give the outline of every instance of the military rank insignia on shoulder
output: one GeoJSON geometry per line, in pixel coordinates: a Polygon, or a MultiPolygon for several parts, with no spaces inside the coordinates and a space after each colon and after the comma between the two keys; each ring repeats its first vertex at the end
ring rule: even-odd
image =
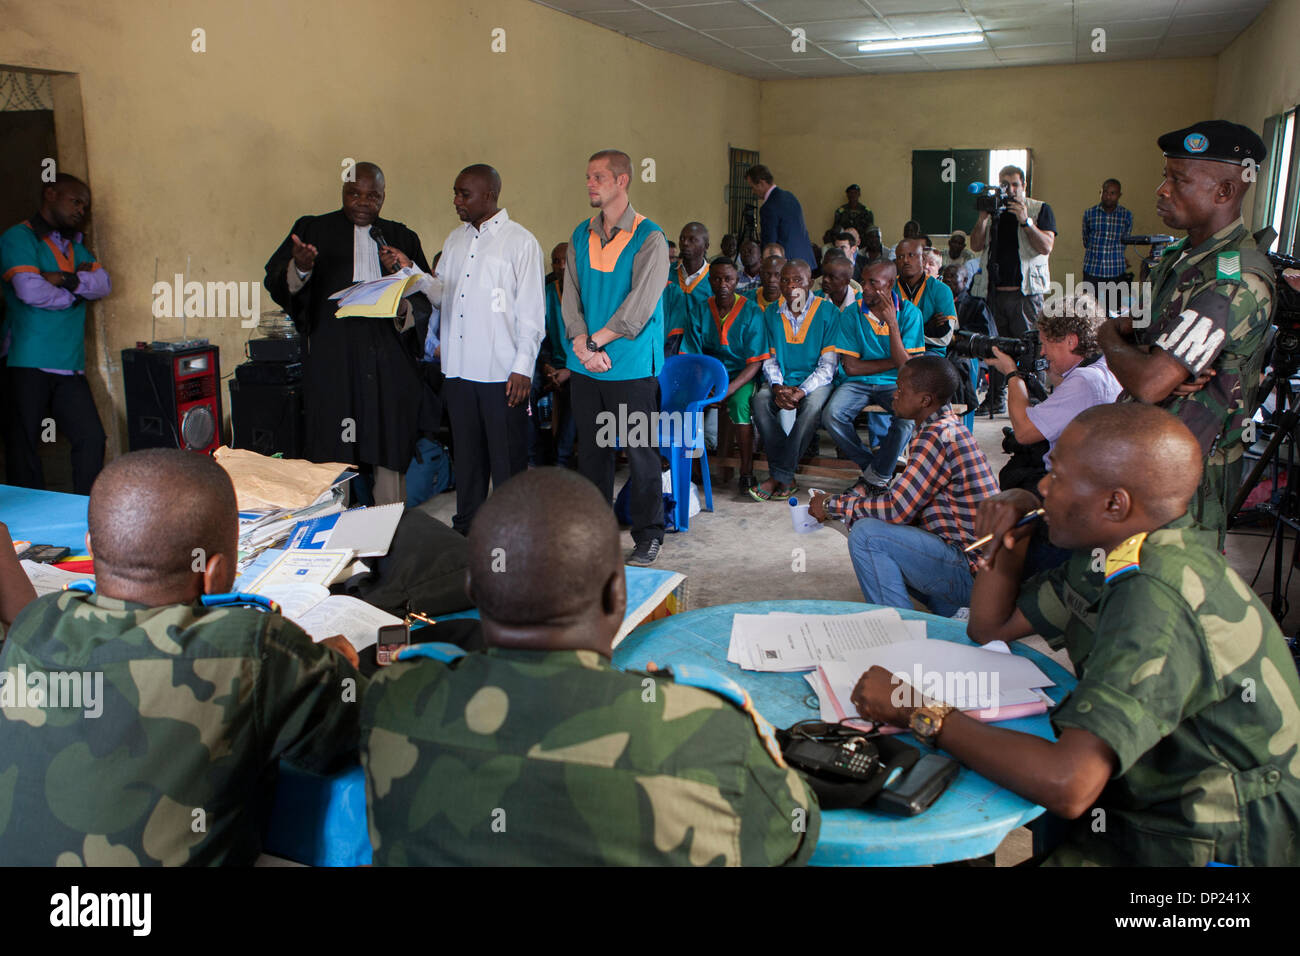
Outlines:
{"type": "Polygon", "coordinates": [[[1122,577],[1133,572],[1140,570],[1140,549],[1148,535],[1146,531],[1131,537],[1107,554],[1105,565],[1105,584],[1110,584],[1122,577]]]}

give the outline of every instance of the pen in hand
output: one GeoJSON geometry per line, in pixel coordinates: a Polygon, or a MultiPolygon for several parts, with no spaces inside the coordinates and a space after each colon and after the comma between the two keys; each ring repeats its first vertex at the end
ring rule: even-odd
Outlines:
{"type": "MultiPolygon", "coordinates": [[[[1045,513],[1045,509],[1039,508],[1025,514],[1012,528],[1018,528],[1029,524],[1041,518],[1045,513]]],[[[987,544],[997,535],[989,534],[979,538],[975,541],[963,549],[963,553],[969,553],[987,544]]]]}

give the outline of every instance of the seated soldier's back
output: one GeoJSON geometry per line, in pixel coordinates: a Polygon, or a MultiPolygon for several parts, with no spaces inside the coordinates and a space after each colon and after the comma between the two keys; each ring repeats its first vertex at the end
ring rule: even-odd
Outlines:
{"type": "MultiPolygon", "coordinates": [[[[1135,536],[1107,557],[1105,584],[1091,591],[1074,581],[1086,566],[1076,560],[1026,586],[1054,588],[1059,621],[1095,612],[1095,627],[1065,629],[1080,684],[1052,716],[1057,727],[1080,727],[1102,738],[1116,753],[1120,765],[1093,809],[1076,822],[1072,840],[1050,859],[1055,864],[1200,865],[1213,861],[1239,865],[1296,865],[1300,858],[1294,835],[1300,827],[1300,681],[1278,626],[1259,599],[1216,549],[1213,535],[1184,515],[1150,534],[1135,536]]],[[[1052,632],[1054,627],[1025,601],[1031,620],[1052,632]]]]}
{"type": "Polygon", "coordinates": [[[255,861],[279,756],[320,774],[336,771],[356,759],[361,679],[349,664],[280,616],[245,607],[147,606],[73,590],[38,598],[19,615],[0,652],[0,859],[10,865],[114,865],[247,864],[255,861]],[[31,690],[42,683],[46,689],[37,699],[31,690]]]}
{"type": "Polygon", "coordinates": [[[815,845],[819,821],[816,800],[799,775],[771,756],[754,717],[720,694],[675,682],[670,676],[619,671],[595,651],[490,650],[446,660],[422,658],[401,662],[376,675],[363,705],[362,761],[366,768],[371,837],[376,863],[388,865],[464,864],[769,865],[806,862],[815,845]]]}

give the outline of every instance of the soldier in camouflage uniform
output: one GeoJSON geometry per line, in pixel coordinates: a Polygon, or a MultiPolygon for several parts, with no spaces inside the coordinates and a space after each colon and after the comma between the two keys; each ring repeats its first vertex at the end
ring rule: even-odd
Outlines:
{"type": "Polygon", "coordinates": [[[873,211],[860,203],[861,190],[857,184],[852,184],[845,189],[848,202],[836,209],[833,220],[832,232],[842,232],[849,228],[856,229],[860,245],[874,224],[873,211]]]}
{"type": "MultiPolygon", "coordinates": [[[[1186,427],[1160,408],[1128,403],[1090,407],[1068,427],[1053,451],[1053,469],[1041,483],[1052,543],[1077,552],[1066,564],[1019,584],[1028,529],[1008,530],[1039,502],[1023,489],[1006,492],[983,504],[977,531],[1000,535],[989,548],[991,564],[976,577],[968,634],[977,641],[1013,640],[1035,632],[1068,651],[1079,678],[1077,686],[1051,716],[1060,739],[1054,743],[979,723],[954,713],[941,722],[940,745],[974,769],[1075,823],[1048,864],[1203,866],[1211,861],[1237,865],[1300,865],[1300,681],[1280,631],[1264,606],[1215,548],[1213,534],[1196,524],[1186,510],[1200,480],[1199,447],[1186,427]]],[[[862,713],[875,717],[890,691],[888,674],[869,673],[857,689],[862,713]]],[[[911,714],[883,714],[897,723],[911,714]]]]}
{"type": "Polygon", "coordinates": [[[1157,212],[1170,228],[1187,230],[1188,236],[1167,248],[1150,276],[1149,323],[1113,319],[1099,329],[1098,339],[1111,369],[1125,389],[1125,398],[1161,405],[1180,418],[1198,440],[1206,460],[1203,480],[1190,510],[1200,523],[1219,532],[1218,545],[1222,547],[1229,503],[1241,481],[1244,425],[1253,414],[1275,290],[1275,273],[1265,255],[1258,250],[1240,215],[1243,198],[1266,151],[1261,139],[1249,128],[1221,121],[1209,121],[1160,136],[1158,143],[1166,158],[1165,179],[1157,191],[1157,212]]]}
{"type": "Polygon", "coordinates": [[[623,618],[626,596],[616,522],[594,486],[568,471],[548,467],[519,474],[493,493],[476,517],[470,536],[470,590],[480,610],[488,652],[466,655],[449,645],[417,645],[403,650],[400,661],[375,676],[363,706],[362,750],[374,860],[385,865],[465,864],[766,865],[805,862],[814,850],[820,821],[816,799],[799,774],[784,764],[770,728],[754,711],[746,694],[724,677],[678,668],[676,674],[623,672],[610,667],[611,642],[623,618]]]}
{"type": "Polygon", "coordinates": [[[322,774],[356,762],[362,678],[334,647],[324,648],[278,614],[223,603],[216,595],[228,590],[234,578],[237,525],[234,492],[227,474],[209,457],[159,448],[123,456],[99,473],[89,503],[90,542],[95,555],[97,593],[67,590],[40,597],[21,612],[0,652],[0,862],[7,865],[109,865],[250,864],[256,859],[277,763],[281,756],[322,774]]]}

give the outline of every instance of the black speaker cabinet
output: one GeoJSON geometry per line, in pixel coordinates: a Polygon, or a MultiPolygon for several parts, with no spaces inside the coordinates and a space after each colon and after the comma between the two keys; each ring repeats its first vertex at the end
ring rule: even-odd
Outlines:
{"type": "Polygon", "coordinates": [[[233,447],[250,450],[268,456],[281,452],[285,458],[302,458],[304,428],[301,384],[252,384],[232,379],[229,383],[233,432],[233,447]]]}
{"type": "Polygon", "coordinates": [[[220,430],[222,411],[220,390],[219,349],[207,345],[175,351],[146,348],[123,349],[122,354],[129,450],[160,447],[173,447],[209,454],[221,444],[220,430]]]}

